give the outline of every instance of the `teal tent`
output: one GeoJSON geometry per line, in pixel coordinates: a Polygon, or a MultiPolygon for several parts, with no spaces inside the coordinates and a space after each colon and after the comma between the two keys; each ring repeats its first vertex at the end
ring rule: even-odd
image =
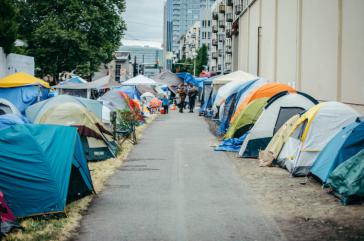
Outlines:
{"type": "Polygon", "coordinates": [[[0,189],[4,194],[9,207],[17,217],[24,217],[51,213],[64,212],[67,203],[83,197],[94,192],[91,177],[83,151],[81,141],[76,128],[70,127],[47,125],[37,125],[26,124],[22,125],[16,125],[0,130],[0,189]]]}
{"type": "Polygon", "coordinates": [[[343,204],[347,204],[354,201],[358,201],[364,197],[364,149],[358,153],[338,166],[330,175],[325,186],[329,187],[334,190],[335,193],[339,194],[343,204]]]}
{"type": "Polygon", "coordinates": [[[316,159],[310,170],[311,173],[325,183],[331,172],[338,166],[359,152],[364,148],[364,120],[358,118],[356,121],[343,128],[325,147],[320,153],[316,159]]]}

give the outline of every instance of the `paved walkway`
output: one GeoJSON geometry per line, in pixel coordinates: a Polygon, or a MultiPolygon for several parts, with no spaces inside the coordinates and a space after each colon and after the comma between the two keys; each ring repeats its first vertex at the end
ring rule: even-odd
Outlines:
{"type": "Polygon", "coordinates": [[[264,216],[260,213],[253,196],[239,175],[234,165],[225,153],[214,152],[210,146],[215,140],[214,136],[208,131],[207,125],[203,119],[195,114],[187,113],[182,114],[174,112],[172,114],[161,116],[145,131],[143,139],[133,150],[122,168],[109,181],[104,191],[96,198],[82,222],[79,236],[74,240],[95,241],[182,241],[267,240],[284,240],[274,221],[264,216]]]}

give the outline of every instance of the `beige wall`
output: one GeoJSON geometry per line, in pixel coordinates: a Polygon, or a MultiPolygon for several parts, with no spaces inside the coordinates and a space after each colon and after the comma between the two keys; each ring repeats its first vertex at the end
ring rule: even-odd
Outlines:
{"type": "Polygon", "coordinates": [[[342,72],[341,76],[342,84],[341,83],[342,89],[341,95],[344,102],[364,104],[364,25],[364,0],[347,0],[343,2],[342,38],[342,72]]]}
{"type": "Polygon", "coordinates": [[[259,66],[260,75],[267,79],[291,84],[300,90],[308,93],[320,100],[337,100],[349,103],[364,105],[364,1],[360,0],[258,0],[239,18],[239,37],[234,43],[239,45],[238,56],[234,59],[238,59],[238,68],[256,75],[258,59],[258,27],[261,26],[259,66]]]}

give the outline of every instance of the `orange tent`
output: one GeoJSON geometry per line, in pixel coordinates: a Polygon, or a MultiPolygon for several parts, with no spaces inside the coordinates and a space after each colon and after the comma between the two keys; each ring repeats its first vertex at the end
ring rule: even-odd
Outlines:
{"type": "Polygon", "coordinates": [[[267,83],[258,88],[250,93],[245,99],[237,108],[230,121],[230,125],[236,119],[240,111],[242,110],[253,101],[260,98],[268,98],[272,97],[277,94],[284,91],[287,91],[291,93],[295,93],[296,91],[295,89],[285,84],[277,83],[267,83]]]}

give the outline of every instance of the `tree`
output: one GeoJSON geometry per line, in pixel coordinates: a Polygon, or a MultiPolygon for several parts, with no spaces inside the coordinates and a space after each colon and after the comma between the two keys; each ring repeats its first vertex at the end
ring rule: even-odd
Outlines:
{"type": "Polygon", "coordinates": [[[198,49],[197,53],[196,62],[196,73],[197,77],[204,69],[204,66],[207,66],[208,62],[208,47],[204,44],[198,49]]]}
{"type": "Polygon", "coordinates": [[[13,0],[0,0],[0,47],[4,47],[3,48],[6,54],[10,53],[14,45],[14,43],[17,38],[17,34],[19,25],[18,26],[17,19],[17,10],[16,5],[15,5],[13,0]]]}
{"type": "Polygon", "coordinates": [[[21,11],[19,20],[21,24],[21,35],[26,41],[28,45],[27,49],[29,54],[35,57],[37,67],[41,69],[42,75],[50,74],[57,78],[59,72],[75,70],[83,76],[88,77],[92,75],[102,63],[107,63],[112,60],[114,51],[118,49],[122,37],[126,27],[121,15],[125,10],[125,0],[59,0],[55,1],[43,0],[19,0],[19,7],[21,11]]]}

